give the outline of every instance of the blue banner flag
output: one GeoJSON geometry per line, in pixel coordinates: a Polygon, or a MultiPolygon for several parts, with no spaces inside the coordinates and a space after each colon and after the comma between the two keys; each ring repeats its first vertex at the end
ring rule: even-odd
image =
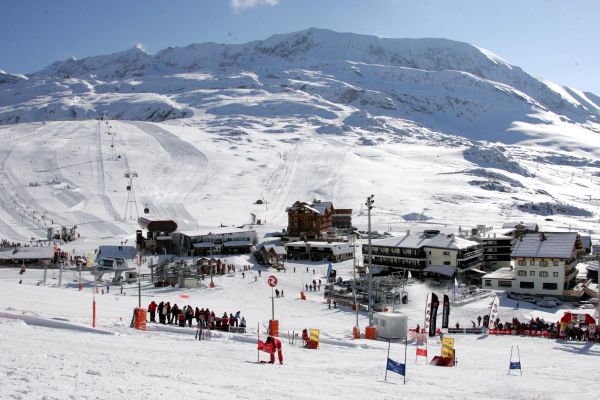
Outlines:
{"type": "Polygon", "coordinates": [[[387,370],[398,373],[399,374],[403,376],[405,375],[405,364],[400,363],[388,358],[387,361],[387,370]]]}
{"type": "Polygon", "coordinates": [[[510,362],[509,370],[516,369],[521,369],[521,365],[519,361],[515,361],[517,362],[510,362]]]}

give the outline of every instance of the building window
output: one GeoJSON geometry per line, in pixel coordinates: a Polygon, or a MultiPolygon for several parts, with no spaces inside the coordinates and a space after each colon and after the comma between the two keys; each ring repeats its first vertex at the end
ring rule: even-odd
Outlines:
{"type": "Polygon", "coordinates": [[[557,272],[553,272],[553,277],[558,277],[559,275],[559,273],[557,272]]]}
{"type": "Polygon", "coordinates": [[[548,262],[546,261],[541,261],[540,264],[540,266],[545,267],[549,266],[548,265],[548,262]]]}
{"type": "Polygon", "coordinates": [[[498,287],[512,288],[512,281],[506,280],[499,280],[498,283],[498,287]]]}
{"type": "Polygon", "coordinates": [[[451,265],[451,262],[449,261],[444,261],[444,263],[442,264],[447,265],[451,265]]]}
{"type": "Polygon", "coordinates": [[[518,276],[527,276],[527,272],[525,271],[518,271],[518,276]]]}
{"type": "Polygon", "coordinates": [[[526,264],[525,260],[518,260],[517,263],[520,266],[525,266],[526,264]]]}
{"type": "Polygon", "coordinates": [[[533,265],[531,266],[535,265],[535,259],[534,261],[533,259],[529,261],[529,265],[533,265]]]}
{"type": "Polygon", "coordinates": [[[553,261],[553,266],[558,266],[559,264],[559,262],[557,261],[553,261]]]}
{"type": "Polygon", "coordinates": [[[534,289],[534,282],[527,282],[523,281],[521,282],[520,283],[520,288],[525,289],[534,289]]]}
{"type": "Polygon", "coordinates": [[[530,271],[529,275],[531,276],[535,276],[535,271],[530,271]]]}
{"type": "Polygon", "coordinates": [[[543,289],[548,290],[557,290],[558,288],[558,287],[557,283],[552,283],[544,282],[543,285],[543,289]]]}
{"type": "Polygon", "coordinates": [[[541,271],[539,274],[540,277],[548,277],[548,272],[546,271],[541,271]]]}
{"type": "Polygon", "coordinates": [[[484,285],[488,287],[491,287],[492,286],[491,281],[490,279],[486,279],[485,281],[484,279],[484,285]]]}
{"type": "Polygon", "coordinates": [[[449,256],[450,254],[450,252],[448,251],[444,251],[443,254],[445,256],[449,256]]]}

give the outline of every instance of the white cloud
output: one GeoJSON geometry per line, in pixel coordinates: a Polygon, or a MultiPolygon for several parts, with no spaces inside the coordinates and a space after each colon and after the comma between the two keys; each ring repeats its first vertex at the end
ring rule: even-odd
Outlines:
{"type": "Polygon", "coordinates": [[[236,11],[241,11],[259,6],[263,6],[267,5],[270,6],[274,6],[278,4],[280,0],[230,0],[230,6],[236,11]]]}

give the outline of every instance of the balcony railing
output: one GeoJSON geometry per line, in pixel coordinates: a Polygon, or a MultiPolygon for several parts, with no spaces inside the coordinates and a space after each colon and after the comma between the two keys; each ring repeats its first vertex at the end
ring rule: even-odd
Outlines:
{"type": "Polygon", "coordinates": [[[483,255],[483,250],[481,249],[478,249],[470,251],[461,253],[460,253],[458,257],[459,260],[464,260],[483,255]]]}

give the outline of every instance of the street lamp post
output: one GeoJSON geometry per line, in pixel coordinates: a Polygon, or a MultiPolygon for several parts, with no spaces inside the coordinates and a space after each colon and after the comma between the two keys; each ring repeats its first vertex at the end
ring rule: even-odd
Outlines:
{"type": "Polygon", "coordinates": [[[356,312],[356,327],[358,328],[359,324],[358,315],[358,308],[356,290],[356,244],[357,238],[356,234],[353,233],[349,235],[349,241],[353,248],[353,290],[354,304],[356,312]]]}
{"type": "Polygon", "coordinates": [[[214,274],[213,272],[214,266],[212,261],[213,257],[213,245],[214,247],[212,232],[209,232],[210,244],[210,256],[209,263],[211,267],[210,270],[210,279],[211,279],[210,283],[210,287],[213,288],[215,287],[213,280],[213,276],[214,274]]]}
{"type": "Polygon", "coordinates": [[[368,297],[369,295],[368,304],[369,326],[372,326],[373,320],[372,294],[372,256],[371,233],[371,211],[373,207],[374,201],[374,195],[370,195],[372,196],[367,197],[366,205],[368,212],[368,254],[369,284],[368,297]]]}

